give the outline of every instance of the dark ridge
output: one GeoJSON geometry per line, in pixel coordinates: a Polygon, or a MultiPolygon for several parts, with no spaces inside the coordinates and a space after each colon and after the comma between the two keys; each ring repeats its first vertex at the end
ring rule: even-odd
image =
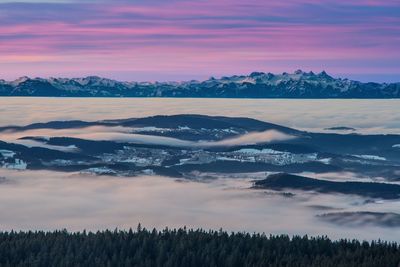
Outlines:
{"type": "Polygon", "coordinates": [[[0,127],[0,131],[24,131],[38,129],[65,129],[82,128],[92,126],[97,126],[102,125],[107,126],[109,125],[103,122],[88,122],[77,120],[73,120],[71,121],[53,121],[45,123],[36,123],[25,126],[8,126],[0,127]]]}
{"type": "Polygon", "coordinates": [[[140,167],[130,163],[120,162],[114,163],[92,163],[78,164],[60,165],[40,166],[36,166],[31,169],[43,169],[44,167],[48,170],[51,170],[63,172],[86,172],[94,168],[106,168],[110,171],[104,171],[104,173],[96,173],[96,175],[118,176],[125,177],[133,177],[138,175],[142,175],[147,171],[151,171],[152,174],[162,176],[174,178],[181,178],[183,177],[182,173],[170,168],[161,166],[152,166],[140,167]]]}
{"type": "Polygon", "coordinates": [[[111,153],[124,148],[124,145],[121,143],[110,141],[100,141],[80,139],[76,138],[64,137],[53,137],[48,140],[46,144],[57,146],[69,146],[73,145],[80,149],[84,153],[90,155],[95,155],[105,153],[111,153]]]}
{"type": "Polygon", "coordinates": [[[193,114],[181,114],[179,115],[172,115],[168,116],[160,115],[150,117],[126,119],[89,122],[77,120],[69,121],[53,121],[45,123],[36,123],[24,126],[8,126],[0,127],[0,131],[23,131],[35,129],[64,129],[81,128],[93,126],[113,126],[136,127],[145,127],[152,126],[160,128],[168,128],[175,129],[186,126],[192,129],[223,129],[236,128],[251,131],[257,131],[276,130],[284,133],[291,134],[301,133],[300,131],[279,125],[261,121],[249,118],[235,117],[212,116],[193,114]]]}
{"type": "Polygon", "coordinates": [[[256,162],[223,161],[219,161],[215,162],[202,164],[187,164],[174,166],[170,167],[182,172],[200,171],[203,172],[230,173],[236,173],[257,172],[266,171],[279,172],[286,171],[294,173],[299,173],[305,171],[318,173],[335,172],[343,170],[340,167],[332,165],[320,163],[321,162],[311,162],[294,164],[284,165],[275,165],[266,163],[256,162]]]}
{"type": "Polygon", "coordinates": [[[300,154],[317,153],[320,151],[311,145],[294,144],[288,143],[274,143],[273,144],[269,144],[247,145],[240,145],[229,147],[216,147],[208,148],[206,149],[210,151],[225,152],[231,152],[236,151],[242,149],[255,149],[259,150],[266,149],[270,149],[283,152],[289,152],[295,154],[300,154]]]}
{"type": "Polygon", "coordinates": [[[276,190],[291,189],[310,191],[314,191],[322,193],[335,193],[359,195],[365,197],[385,199],[396,199],[400,198],[400,185],[395,184],[368,182],[338,182],[315,179],[301,176],[284,173],[279,173],[270,175],[265,179],[254,182],[254,188],[263,188],[276,190]]]}
{"type": "Polygon", "coordinates": [[[39,147],[27,147],[22,145],[10,143],[5,143],[7,142],[0,141],[0,149],[9,150],[17,153],[17,157],[27,162],[37,162],[41,160],[52,160],[56,159],[69,160],[75,159],[76,160],[94,160],[95,158],[77,153],[65,152],[39,147]]]}
{"type": "Polygon", "coordinates": [[[360,212],[337,212],[324,214],[316,216],[321,219],[338,225],[349,226],[370,226],[393,227],[400,227],[400,214],[396,213],[378,212],[358,211],[360,212]]]}
{"type": "Polygon", "coordinates": [[[339,126],[335,127],[326,128],[323,130],[329,130],[344,131],[356,131],[356,129],[351,127],[342,126],[339,126]]]}
{"type": "Polygon", "coordinates": [[[193,129],[225,129],[234,128],[245,129],[249,131],[258,131],[275,130],[287,133],[298,133],[299,131],[290,128],[275,124],[265,122],[249,118],[233,117],[212,116],[193,114],[182,114],[178,115],[172,115],[168,116],[160,115],[136,119],[119,121],[114,119],[113,123],[128,127],[137,127],[156,126],[160,128],[172,128],[174,129],[186,126],[193,129]]]}
{"type": "Polygon", "coordinates": [[[103,153],[111,153],[120,150],[124,149],[124,147],[142,148],[161,149],[169,149],[173,150],[177,149],[178,150],[182,148],[174,146],[163,145],[151,144],[144,144],[128,143],[112,141],[91,140],[69,137],[53,137],[45,142],[50,145],[61,146],[69,146],[74,145],[81,150],[81,153],[88,154],[94,154],[92,155],[103,153]]]}

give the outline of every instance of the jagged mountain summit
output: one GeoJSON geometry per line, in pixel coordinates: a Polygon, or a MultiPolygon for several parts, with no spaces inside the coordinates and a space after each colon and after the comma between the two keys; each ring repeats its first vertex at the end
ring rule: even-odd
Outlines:
{"type": "Polygon", "coordinates": [[[36,78],[22,77],[14,81],[0,80],[0,96],[41,96],[64,97],[199,97],[222,98],[400,98],[400,83],[378,83],[370,82],[366,83],[345,79],[331,77],[324,71],[318,74],[298,70],[293,73],[271,74],[273,73],[254,72],[248,75],[213,78],[203,81],[167,82],[124,82],[93,76],[82,78],[36,78]]]}

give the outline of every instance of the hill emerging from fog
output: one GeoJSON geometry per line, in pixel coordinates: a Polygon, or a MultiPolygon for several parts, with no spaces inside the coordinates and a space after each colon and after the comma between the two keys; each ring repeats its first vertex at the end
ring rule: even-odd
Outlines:
{"type": "Polygon", "coordinates": [[[181,97],[236,98],[361,98],[365,99],[374,98],[400,98],[400,83],[380,83],[370,82],[366,83],[345,79],[331,77],[324,71],[318,74],[298,70],[293,73],[271,74],[273,73],[254,72],[248,75],[213,78],[204,81],[164,82],[124,82],[93,76],[82,78],[36,78],[22,77],[13,81],[0,80],[0,96],[40,96],[63,97],[181,97]]]}
{"type": "MultiPolygon", "coordinates": [[[[130,177],[150,172],[166,176],[194,178],[193,173],[229,173],[280,172],[293,173],[312,172],[316,173],[343,172],[354,172],[360,177],[378,177],[393,181],[400,181],[399,167],[400,163],[400,135],[374,135],[319,133],[307,132],[267,122],[241,117],[208,116],[195,114],[183,114],[178,115],[93,121],[54,121],[23,126],[8,126],[0,127],[0,134],[4,139],[0,141],[0,167],[11,169],[39,169],[65,171],[77,171],[130,177]]],[[[343,192],[343,186],[336,184],[317,184],[318,187],[324,186],[328,192],[343,192]]],[[[370,184],[366,190],[370,197],[388,197],[381,192],[371,195],[370,184]]],[[[396,193],[390,192],[390,198],[400,198],[398,188],[396,193]]],[[[381,189],[382,185],[372,185],[381,189]]],[[[354,188],[360,189],[357,183],[354,188]]]]}

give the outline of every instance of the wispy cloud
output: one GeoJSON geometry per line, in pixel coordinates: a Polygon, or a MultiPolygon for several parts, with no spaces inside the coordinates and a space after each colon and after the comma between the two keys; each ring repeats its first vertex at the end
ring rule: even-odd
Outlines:
{"type": "Polygon", "coordinates": [[[200,142],[198,145],[207,147],[218,146],[227,146],[250,145],[264,143],[276,142],[281,141],[293,139],[296,137],[288,135],[278,131],[272,130],[260,132],[253,132],[231,138],[213,142],[200,142]]]}
{"type": "Polygon", "coordinates": [[[94,74],[108,72],[112,77],[121,72],[131,72],[133,76],[125,75],[127,79],[137,78],[134,73],[140,71],[154,74],[156,79],[170,72],[177,77],[219,75],[257,70],[286,71],[301,67],[317,71],[324,69],[334,73],[364,74],[369,73],[399,73],[400,68],[398,48],[400,44],[400,3],[393,1],[353,0],[342,4],[336,1],[296,0],[281,2],[252,0],[248,1],[206,0],[192,2],[178,1],[28,1],[22,2],[0,1],[0,68],[6,70],[3,74],[11,78],[24,74],[39,76],[77,75],[90,71],[94,74]]]}

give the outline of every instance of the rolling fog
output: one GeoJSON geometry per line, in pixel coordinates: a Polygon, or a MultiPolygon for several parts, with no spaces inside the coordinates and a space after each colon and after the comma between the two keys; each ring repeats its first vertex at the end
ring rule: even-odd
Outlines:
{"type": "Polygon", "coordinates": [[[154,115],[195,114],[249,117],[303,130],[320,131],[326,128],[337,126],[344,126],[356,128],[357,132],[374,133],[400,133],[399,99],[381,100],[337,100],[333,99],[323,100],[267,99],[205,99],[149,98],[82,98],[78,100],[73,98],[28,98],[8,97],[0,99],[0,126],[11,125],[24,125],[36,122],[45,122],[53,120],[69,120],[74,119],[95,121],[93,120],[115,119],[150,116],[154,115]]]}
{"type": "MultiPolygon", "coordinates": [[[[128,178],[97,176],[86,174],[43,171],[15,171],[0,169],[0,230],[47,230],[64,228],[75,231],[136,227],[139,222],[148,228],[179,227],[183,226],[208,229],[224,229],[230,231],[264,232],[268,234],[294,234],[327,235],[332,238],[380,239],[398,241],[398,237],[392,233],[397,229],[371,226],[358,227],[336,226],[321,220],[315,216],[328,212],[370,211],[387,212],[397,211],[400,201],[366,203],[364,199],[352,196],[317,194],[299,192],[293,197],[286,197],[281,194],[249,189],[252,179],[265,177],[266,173],[225,175],[209,174],[215,179],[206,179],[207,182],[178,180],[159,176],[147,176],[128,178]]],[[[98,120],[190,113],[213,115],[250,117],[303,130],[321,131],[325,128],[337,126],[355,127],[359,133],[400,133],[400,115],[396,111],[400,105],[400,100],[297,100],[207,99],[82,99],[75,101],[65,98],[0,98],[0,126],[19,125],[56,120],[98,120]]],[[[40,143],[29,140],[15,140],[25,136],[67,136],[100,140],[115,140],[161,144],[175,144],[181,146],[194,146],[193,142],[169,138],[127,134],[128,129],[120,127],[91,127],[82,129],[60,130],[35,130],[17,133],[1,133],[0,140],[12,142],[21,142],[26,145],[36,145],[40,143]]],[[[233,139],[197,144],[201,146],[224,145],[262,141],[287,139],[292,137],[272,131],[256,134],[252,133],[233,139]]],[[[307,176],[318,178],[356,180],[352,173],[334,173],[321,175],[306,173],[307,176]]],[[[74,150],[73,146],[58,149],[74,150]]]]}
{"type": "Polygon", "coordinates": [[[13,132],[15,131],[10,131],[0,132],[0,140],[8,142],[21,144],[29,147],[36,146],[65,151],[73,151],[77,148],[71,147],[65,147],[48,145],[38,141],[20,138],[27,137],[42,137],[46,138],[55,137],[70,137],[91,140],[105,141],[103,140],[141,144],[166,145],[180,147],[205,147],[228,146],[254,144],[288,140],[296,137],[288,135],[275,130],[269,130],[262,132],[252,132],[238,136],[217,141],[188,141],[170,137],[135,134],[131,133],[133,128],[115,127],[95,126],[88,127],[73,129],[65,129],[61,130],[55,129],[39,129],[13,132]]]}
{"type": "Polygon", "coordinates": [[[0,169],[0,176],[5,178],[0,184],[0,230],[65,229],[76,231],[84,230],[113,229],[117,227],[122,229],[135,228],[139,222],[148,228],[179,227],[184,226],[197,228],[216,229],[222,228],[229,231],[238,231],[261,232],[277,234],[294,234],[327,235],[332,238],[346,238],[396,240],[393,229],[372,227],[339,227],[319,220],[315,215],[331,211],[350,211],[359,209],[362,204],[362,209],[385,211],[395,209],[399,202],[372,203],[365,205],[362,198],[343,196],[321,195],[298,193],[292,199],[276,193],[269,193],[263,190],[249,189],[251,182],[247,177],[222,178],[205,182],[192,182],[157,176],[146,176],[131,178],[124,178],[41,171],[15,171],[0,169]]]}

